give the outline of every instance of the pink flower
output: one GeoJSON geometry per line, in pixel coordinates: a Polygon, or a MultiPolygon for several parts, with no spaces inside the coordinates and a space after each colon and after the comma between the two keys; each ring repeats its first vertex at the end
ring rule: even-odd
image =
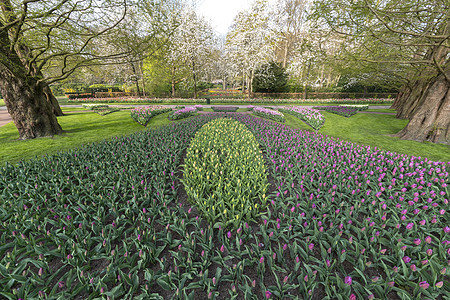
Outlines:
{"type": "Polygon", "coordinates": [[[309,244],[308,248],[311,250],[313,250],[314,246],[314,244],[312,243],[310,244],[309,244]]]}
{"type": "Polygon", "coordinates": [[[264,261],[264,257],[262,256],[259,261],[261,263],[265,262],[264,261]]]}
{"type": "Polygon", "coordinates": [[[220,249],[220,250],[223,254],[224,250],[224,245],[222,245],[220,249]]]}
{"type": "Polygon", "coordinates": [[[405,263],[409,263],[411,260],[412,259],[407,256],[405,256],[402,258],[405,263]]]}
{"type": "Polygon", "coordinates": [[[394,287],[395,283],[394,281],[390,281],[392,282],[388,282],[388,286],[390,287],[394,287]]]}
{"type": "Polygon", "coordinates": [[[356,295],[355,294],[351,294],[349,298],[351,300],[356,300],[356,295]]]}
{"type": "Polygon", "coordinates": [[[266,291],[265,294],[266,299],[272,298],[271,297],[272,293],[270,291],[266,291]]]}
{"type": "Polygon", "coordinates": [[[346,276],[344,280],[345,284],[351,285],[352,283],[352,278],[350,276],[346,276]]]}
{"type": "Polygon", "coordinates": [[[430,244],[432,240],[430,236],[428,236],[425,238],[425,242],[429,244],[430,244]]]}
{"type": "Polygon", "coordinates": [[[433,250],[432,249],[428,249],[427,252],[428,256],[431,256],[433,254],[433,250]]]}
{"type": "Polygon", "coordinates": [[[410,267],[413,272],[417,271],[415,270],[417,269],[415,264],[412,264],[410,267]]]}
{"type": "Polygon", "coordinates": [[[419,286],[424,289],[426,289],[430,286],[429,285],[426,281],[423,281],[419,283],[419,286]]]}
{"type": "Polygon", "coordinates": [[[421,241],[420,239],[415,239],[414,242],[415,245],[420,245],[421,241]]]}
{"type": "Polygon", "coordinates": [[[442,288],[443,284],[443,281],[439,281],[441,282],[437,282],[435,286],[438,288],[442,288]]]}
{"type": "Polygon", "coordinates": [[[406,227],[406,229],[408,229],[409,230],[413,228],[414,224],[415,223],[408,223],[406,227]]]}

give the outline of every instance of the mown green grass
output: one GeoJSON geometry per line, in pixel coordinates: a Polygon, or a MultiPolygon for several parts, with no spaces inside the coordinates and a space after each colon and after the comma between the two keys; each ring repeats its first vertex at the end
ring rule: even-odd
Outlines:
{"type": "MultiPolygon", "coordinates": [[[[404,120],[396,119],[394,115],[374,114],[369,114],[359,113],[349,118],[326,112],[322,112],[326,120],[324,125],[319,131],[319,133],[351,142],[364,145],[369,145],[383,150],[416,156],[426,157],[433,160],[450,161],[450,146],[425,142],[424,143],[407,140],[402,140],[392,136],[404,128],[407,124],[409,120],[404,120]]],[[[299,129],[313,131],[313,129],[298,119],[291,115],[285,114],[286,121],[286,125],[299,129]]]]}
{"type": "Polygon", "coordinates": [[[5,106],[5,104],[3,99],[0,99],[0,106],[5,106]]]}
{"type": "MultiPolygon", "coordinates": [[[[24,141],[19,141],[17,130],[12,122],[0,128],[0,166],[7,162],[13,163],[49,153],[68,150],[85,144],[103,140],[116,136],[124,135],[146,129],[131,119],[129,111],[116,112],[103,117],[93,112],[70,113],[63,117],[58,118],[61,125],[66,132],[60,136],[24,141]]],[[[358,114],[349,118],[329,113],[323,112],[326,119],[324,126],[320,129],[319,133],[352,142],[382,149],[415,156],[427,157],[433,160],[450,161],[450,146],[403,140],[391,136],[405,127],[408,121],[396,119],[394,115],[372,114],[358,114]]],[[[313,131],[311,127],[293,116],[286,114],[286,125],[299,129],[313,131]]],[[[155,128],[172,122],[167,119],[168,113],[155,116],[146,128],[155,128]]],[[[83,110],[82,108],[63,108],[64,112],[83,110]]]]}
{"type": "Polygon", "coordinates": [[[394,109],[367,109],[369,110],[365,110],[365,112],[380,112],[387,113],[385,112],[390,113],[396,113],[396,110],[394,109]]]}
{"type": "MultiPolygon", "coordinates": [[[[18,131],[12,122],[4,126],[0,127],[0,166],[6,162],[13,163],[43,155],[73,149],[82,145],[110,138],[116,136],[127,135],[138,131],[145,130],[145,128],[132,120],[129,111],[123,111],[110,114],[103,117],[93,112],[70,113],[62,117],[58,117],[58,120],[65,132],[63,135],[52,137],[54,138],[42,138],[31,140],[18,140],[18,131]]],[[[146,128],[155,128],[172,122],[167,119],[168,113],[156,116],[152,119],[146,128]]]]}

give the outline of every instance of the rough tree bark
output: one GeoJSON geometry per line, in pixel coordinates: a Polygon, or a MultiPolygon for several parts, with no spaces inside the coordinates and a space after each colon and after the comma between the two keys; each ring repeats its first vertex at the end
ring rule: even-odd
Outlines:
{"type": "Polygon", "coordinates": [[[9,113],[19,132],[19,139],[27,139],[52,136],[63,132],[53,111],[53,107],[47,99],[43,86],[39,85],[35,79],[31,77],[19,76],[0,66],[0,87],[2,91],[5,103],[9,113]]]}
{"type": "Polygon", "coordinates": [[[49,86],[47,85],[45,86],[44,86],[43,90],[47,100],[50,104],[52,106],[52,110],[55,115],[58,116],[64,116],[64,115],[60,106],[56,98],[53,94],[49,86]]]}
{"type": "Polygon", "coordinates": [[[8,32],[4,30],[0,32],[0,88],[8,111],[19,132],[19,139],[27,139],[50,136],[62,133],[62,129],[57,120],[56,116],[53,111],[53,107],[47,99],[45,91],[46,85],[38,83],[38,79],[28,73],[19,56],[15,50],[11,51],[8,32]]]}
{"type": "Polygon", "coordinates": [[[433,78],[427,80],[421,79],[417,80],[403,90],[397,98],[392,107],[398,110],[397,117],[410,120],[407,126],[402,130],[396,134],[399,138],[419,141],[426,141],[450,145],[450,83],[446,80],[445,75],[441,74],[433,78]]]}

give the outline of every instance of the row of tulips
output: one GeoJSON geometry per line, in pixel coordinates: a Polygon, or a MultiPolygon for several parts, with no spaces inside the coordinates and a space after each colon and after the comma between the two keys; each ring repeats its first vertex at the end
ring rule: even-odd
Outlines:
{"type": "MultiPolygon", "coordinates": [[[[336,99],[282,99],[244,98],[228,98],[214,98],[209,100],[211,104],[223,103],[244,104],[324,104],[334,104],[338,105],[345,104],[353,104],[357,105],[366,104],[378,105],[391,104],[393,103],[393,99],[382,98],[378,99],[374,98],[364,98],[354,99],[350,98],[336,99]]],[[[149,98],[127,97],[115,97],[111,98],[89,98],[69,99],[68,103],[136,103],[151,104],[174,103],[186,103],[191,104],[206,103],[206,99],[182,98],[149,98]]]]}
{"type": "Polygon", "coordinates": [[[358,111],[361,111],[366,110],[370,107],[367,105],[356,105],[346,104],[342,104],[339,106],[348,107],[354,109],[358,111]]]}
{"type": "Polygon", "coordinates": [[[220,106],[213,106],[211,107],[214,112],[236,112],[238,109],[238,107],[234,107],[220,106]]]}
{"type": "Polygon", "coordinates": [[[197,108],[195,107],[186,107],[181,109],[173,111],[168,115],[169,120],[178,120],[190,117],[190,116],[194,116],[197,112],[197,108]]]}
{"type": "MultiPolygon", "coordinates": [[[[0,171],[0,299],[85,299],[90,298],[131,299],[150,299],[155,293],[175,283],[183,290],[178,278],[192,277],[192,268],[188,269],[181,264],[173,265],[172,251],[178,252],[178,247],[185,249],[202,236],[199,228],[196,234],[186,237],[186,227],[197,223],[196,218],[176,201],[177,183],[176,174],[182,154],[198,129],[212,118],[204,117],[124,137],[119,137],[75,150],[20,163],[15,166],[7,164],[0,171]],[[187,270],[185,275],[180,275],[180,270],[187,270]]],[[[200,253],[189,259],[199,261],[200,253]]],[[[198,273],[204,267],[194,266],[198,273]]]]}
{"type": "Polygon", "coordinates": [[[276,111],[271,109],[260,107],[253,107],[253,114],[260,117],[273,120],[279,122],[285,122],[285,118],[282,112],[276,111]]]}
{"type": "Polygon", "coordinates": [[[171,109],[166,107],[160,106],[147,106],[145,107],[140,107],[132,109],[130,113],[132,119],[141,125],[145,127],[149,123],[150,119],[157,115],[170,111],[171,111],[171,109]]]}
{"type": "Polygon", "coordinates": [[[325,123],[325,119],[323,115],[321,114],[319,110],[292,106],[293,107],[288,107],[280,108],[279,110],[280,112],[290,114],[302,120],[310,126],[315,130],[319,130],[324,124],[325,123]]]}
{"type": "Polygon", "coordinates": [[[260,208],[264,208],[266,200],[267,179],[263,156],[258,144],[253,135],[241,122],[227,118],[212,121],[203,126],[196,134],[187,151],[184,169],[183,181],[189,200],[197,206],[210,223],[227,227],[231,225],[236,228],[244,220],[249,220],[256,216],[260,208]]]}
{"type": "Polygon", "coordinates": [[[175,123],[159,129],[88,146],[78,150],[20,164],[16,166],[7,165],[0,170],[0,288],[0,295],[7,298],[54,298],[169,299],[173,298],[194,299],[332,298],[345,299],[443,299],[450,292],[448,259],[449,255],[448,174],[450,163],[436,162],[340,141],[314,133],[301,131],[248,115],[213,113],[175,123]],[[242,221],[237,228],[210,225],[196,206],[188,204],[176,177],[181,155],[199,128],[208,122],[224,115],[244,123],[256,139],[267,161],[267,175],[271,177],[266,210],[250,221],[242,221]]]}
{"type": "Polygon", "coordinates": [[[358,110],[354,108],[350,107],[338,106],[316,106],[318,107],[314,107],[314,109],[323,110],[331,113],[340,115],[346,117],[350,117],[356,114],[357,114],[358,110]]]}
{"type": "MultiPolygon", "coordinates": [[[[254,132],[270,162],[270,172],[275,179],[276,191],[270,196],[271,205],[268,216],[261,219],[261,232],[256,232],[265,263],[271,255],[276,259],[271,268],[281,272],[287,276],[286,282],[297,285],[296,292],[307,298],[311,295],[322,298],[355,299],[444,299],[450,292],[449,274],[450,234],[448,208],[450,163],[436,162],[345,142],[318,134],[291,129],[285,126],[244,116],[235,116],[254,132]],[[288,254],[279,253],[283,248],[288,254]],[[267,233],[271,237],[263,241],[267,233]]],[[[267,287],[266,295],[287,296],[290,291],[280,291],[279,286],[267,287]]]]}
{"type": "Polygon", "coordinates": [[[102,109],[109,108],[109,106],[105,104],[94,104],[90,103],[92,104],[83,104],[82,107],[89,110],[102,109]]]}

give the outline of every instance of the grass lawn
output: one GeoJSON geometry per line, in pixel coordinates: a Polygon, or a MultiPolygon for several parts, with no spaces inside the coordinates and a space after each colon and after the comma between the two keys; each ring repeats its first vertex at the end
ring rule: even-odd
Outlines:
{"type": "Polygon", "coordinates": [[[392,113],[396,113],[396,110],[394,109],[367,109],[369,110],[365,110],[365,112],[383,112],[392,113]]]}
{"type": "MultiPolygon", "coordinates": [[[[61,136],[25,141],[18,141],[18,134],[13,122],[0,128],[0,166],[7,161],[12,163],[49,153],[54,153],[61,150],[68,150],[81,145],[117,136],[128,134],[145,129],[131,119],[128,111],[116,112],[102,117],[93,112],[88,111],[81,113],[71,113],[58,119],[66,133],[61,136]]],[[[407,124],[407,120],[396,119],[394,115],[370,114],[358,114],[349,118],[329,113],[323,112],[326,119],[325,125],[318,132],[347,141],[379,148],[385,150],[416,156],[427,157],[433,160],[450,161],[450,146],[402,140],[389,136],[398,132],[407,124]]],[[[293,128],[312,131],[310,127],[303,122],[293,116],[286,114],[287,125],[293,128]]],[[[172,122],[167,119],[168,113],[154,117],[150,122],[147,128],[154,128],[172,122]]],[[[63,108],[64,112],[85,109],[79,108],[63,108]]],[[[205,108],[204,111],[212,111],[212,109],[205,108]]],[[[240,109],[237,111],[244,111],[247,109],[240,109]]]]}
{"type": "MultiPolygon", "coordinates": [[[[433,160],[450,161],[450,147],[442,144],[424,143],[406,140],[400,140],[399,138],[390,136],[398,132],[407,125],[408,120],[404,120],[396,119],[394,115],[374,114],[357,114],[349,118],[326,112],[322,112],[326,120],[324,125],[319,131],[319,133],[359,144],[368,145],[385,150],[416,156],[427,157],[433,160]]],[[[285,114],[286,124],[294,128],[312,131],[310,127],[292,115],[285,114]]]]}
{"type": "Polygon", "coordinates": [[[3,99],[0,99],[0,106],[5,106],[5,103],[3,99]]]}
{"type": "MultiPolygon", "coordinates": [[[[145,129],[145,128],[132,120],[129,111],[111,113],[103,117],[93,112],[71,113],[57,119],[66,132],[62,135],[51,138],[42,138],[33,140],[19,141],[17,129],[12,122],[4,126],[0,127],[0,166],[7,162],[12,163],[42,155],[59,151],[69,150],[82,145],[117,136],[125,135],[145,129]]],[[[171,122],[167,119],[168,113],[154,117],[146,128],[154,128],[171,122]]],[[[80,107],[75,110],[83,110],[80,107]]],[[[67,107],[62,109],[66,111],[67,107]]],[[[75,109],[69,108],[73,111],[75,109]]]]}

